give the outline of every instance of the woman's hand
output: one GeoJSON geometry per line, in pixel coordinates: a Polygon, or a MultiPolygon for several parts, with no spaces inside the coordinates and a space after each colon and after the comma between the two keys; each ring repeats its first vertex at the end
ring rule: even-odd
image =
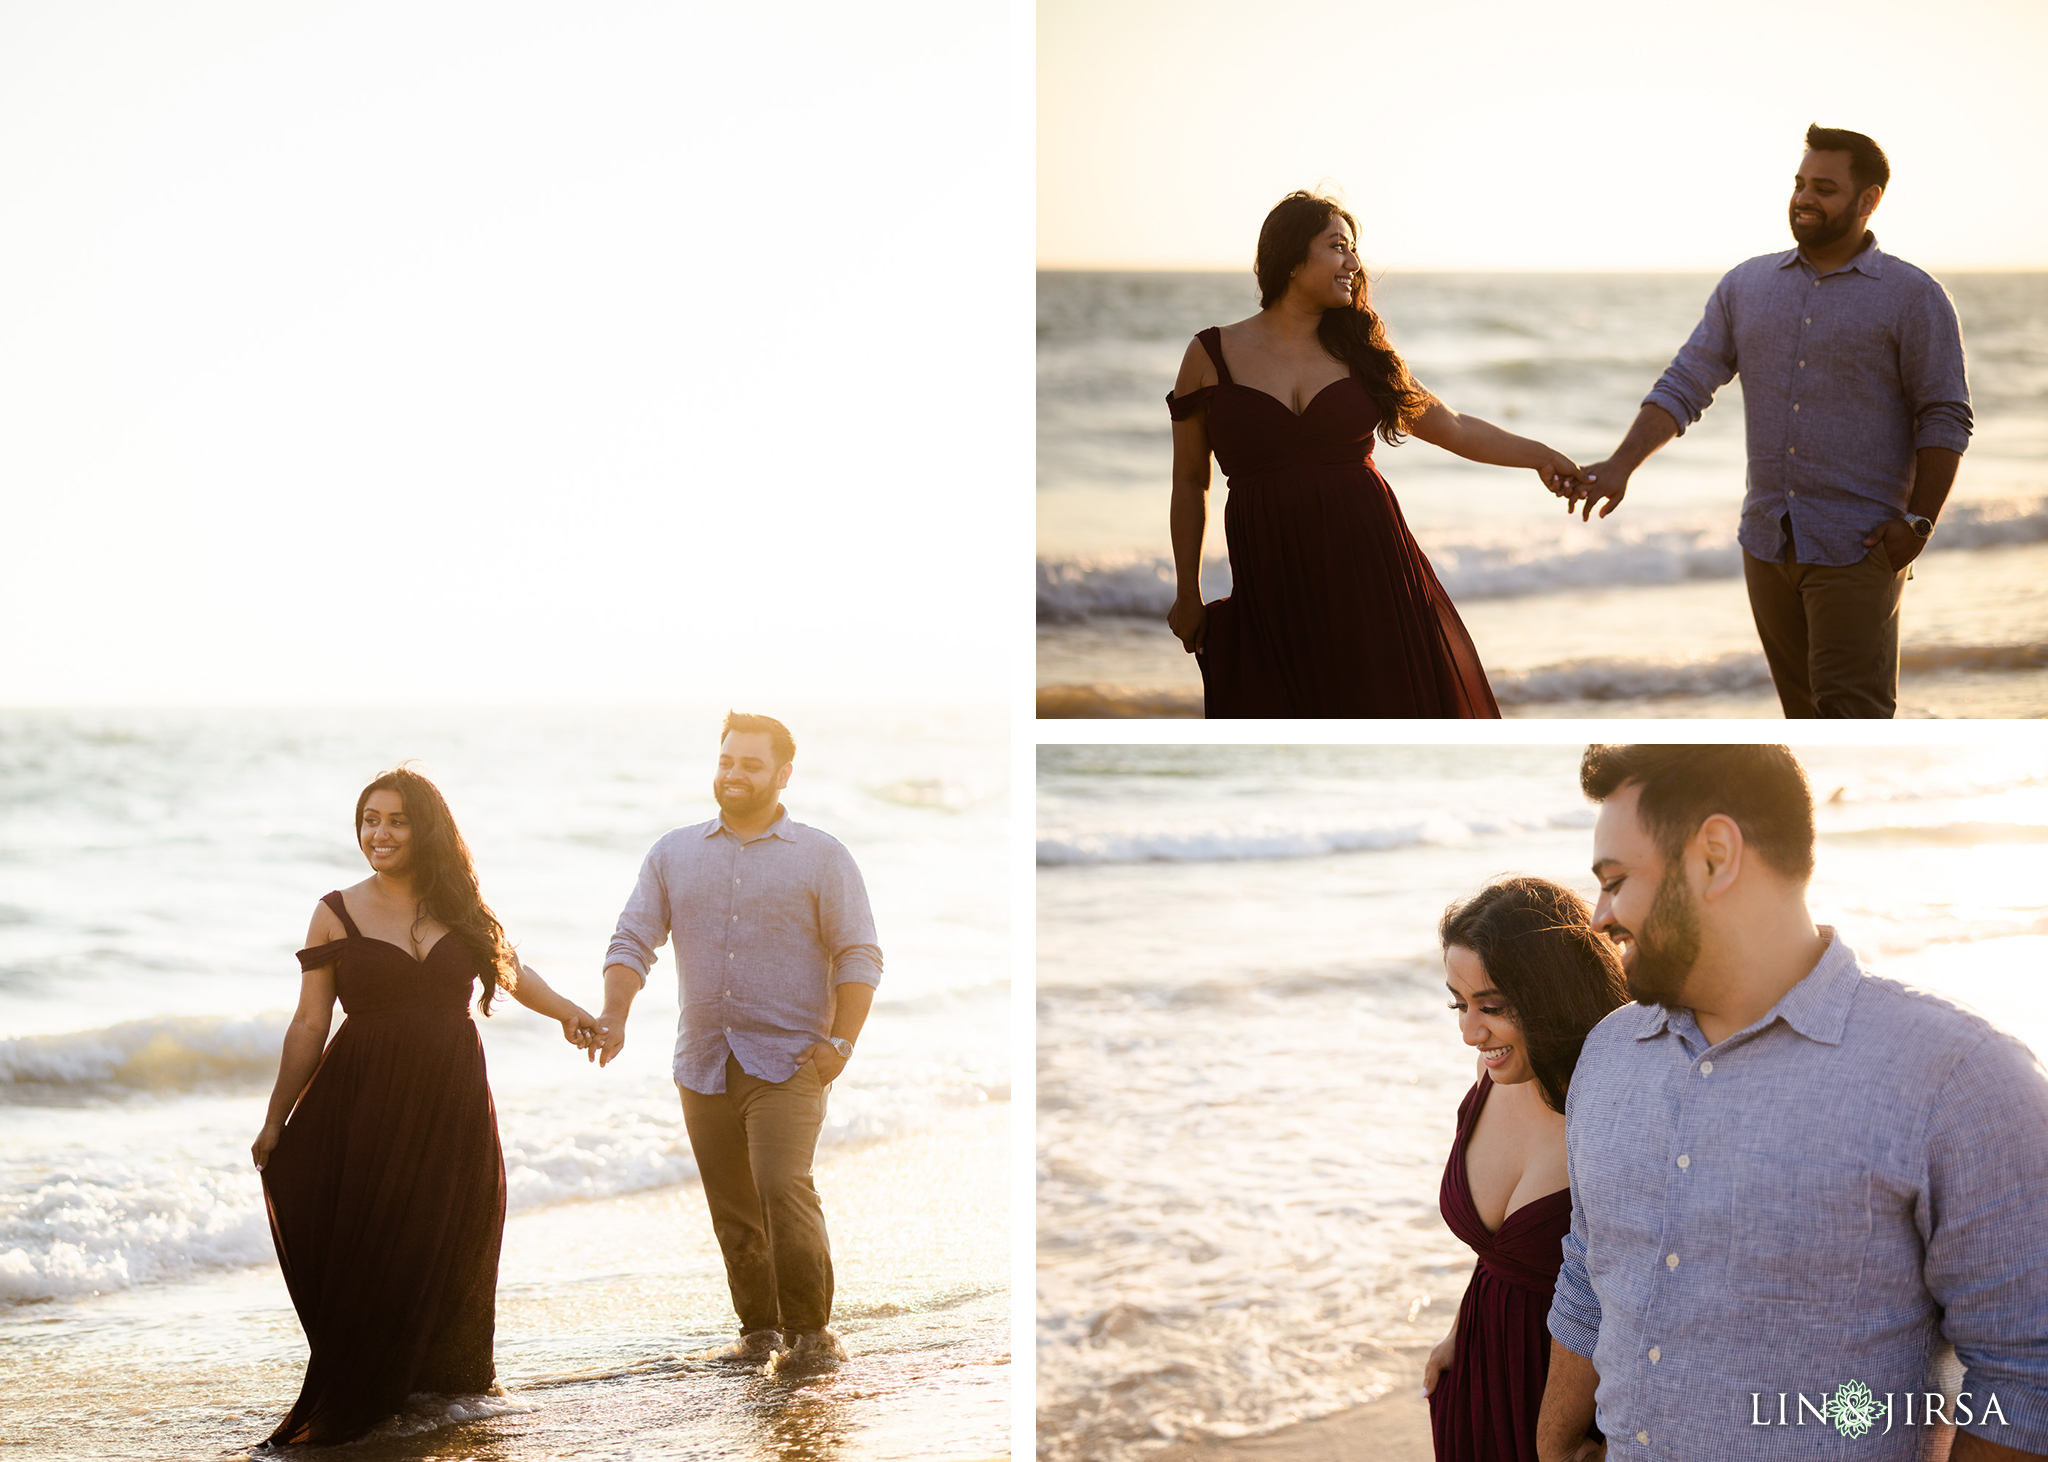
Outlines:
{"type": "Polygon", "coordinates": [[[1198,654],[1203,652],[1206,628],[1206,607],[1197,595],[1178,595],[1167,617],[1169,628],[1182,643],[1188,653],[1198,654]]]}
{"type": "Polygon", "coordinates": [[[1444,1372],[1448,1370],[1454,1358],[1455,1348],[1455,1330],[1434,1346],[1425,1360],[1423,1376],[1423,1393],[1426,1398],[1431,1394],[1444,1372]]]}
{"type": "Polygon", "coordinates": [[[252,1160],[259,1171],[263,1170],[281,1135],[281,1124],[267,1121],[251,1146],[252,1160]]]}
{"type": "Polygon", "coordinates": [[[601,1035],[597,1019],[581,1007],[572,1004],[570,1013],[561,1017],[560,1022],[566,1040],[580,1050],[590,1050],[599,1040],[601,1035]]]}
{"type": "Polygon", "coordinates": [[[1571,500],[1583,494],[1583,475],[1578,465],[1571,459],[1539,443],[1539,460],[1533,467],[1548,491],[1557,496],[1571,500]]]}

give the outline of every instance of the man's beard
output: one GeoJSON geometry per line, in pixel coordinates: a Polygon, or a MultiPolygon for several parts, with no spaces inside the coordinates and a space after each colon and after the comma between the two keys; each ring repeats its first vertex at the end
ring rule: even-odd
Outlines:
{"type": "Polygon", "coordinates": [[[1640,1004],[1674,1005],[1700,953],[1701,944],[1697,912],[1685,878],[1683,859],[1674,859],[1661,879],[1648,914],[1635,933],[1633,958],[1624,966],[1626,990],[1640,1004]]]}
{"type": "Polygon", "coordinates": [[[1795,241],[1803,247],[1823,248],[1838,242],[1847,237],[1852,230],[1861,227],[1861,220],[1853,205],[1845,205],[1841,214],[1834,218],[1829,218],[1823,209],[1821,223],[1802,225],[1795,220],[1797,206],[1793,205],[1788,211],[1788,218],[1795,241]]]}
{"type": "Polygon", "coordinates": [[[778,791],[772,784],[757,791],[751,790],[743,795],[736,795],[728,791],[726,784],[721,780],[715,780],[713,786],[714,796],[723,813],[729,816],[745,818],[760,814],[773,805],[778,791]]]}

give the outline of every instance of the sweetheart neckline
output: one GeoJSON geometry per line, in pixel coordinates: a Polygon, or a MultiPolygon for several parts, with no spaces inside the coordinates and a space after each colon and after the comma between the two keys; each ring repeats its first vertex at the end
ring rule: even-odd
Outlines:
{"type": "Polygon", "coordinates": [[[1357,378],[1347,375],[1333,380],[1318,390],[1298,413],[1279,397],[1262,389],[1233,380],[1217,384],[1233,386],[1249,391],[1272,402],[1297,421],[1305,417],[1331,388],[1357,378]]]}

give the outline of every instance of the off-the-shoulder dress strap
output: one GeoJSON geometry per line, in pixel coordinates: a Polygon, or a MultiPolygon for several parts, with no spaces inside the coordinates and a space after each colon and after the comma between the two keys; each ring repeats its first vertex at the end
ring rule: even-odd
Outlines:
{"type": "Polygon", "coordinates": [[[1234,384],[1222,350],[1220,327],[1211,327],[1198,333],[1196,339],[1201,342],[1215,365],[1219,375],[1219,383],[1227,385],[1234,384]]]}
{"type": "Polygon", "coordinates": [[[325,895],[321,901],[333,910],[341,920],[348,937],[353,938],[361,937],[358,929],[348,912],[341,891],[335,890],[325,895]]]}

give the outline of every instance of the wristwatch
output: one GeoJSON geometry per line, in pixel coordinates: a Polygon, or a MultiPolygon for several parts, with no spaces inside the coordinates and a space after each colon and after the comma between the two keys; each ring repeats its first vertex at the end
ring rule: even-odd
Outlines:
{"type": "Polygon", "coordinates": [[[1909,512],[1901,513],[1900,518],[1916,536],[1924,540],[1930,537],[1934,527],[1932,520],[1909,512]]]}
{"type": "Polygon", "coordinates": [[[844,1038],[828,1036],[825,1041],[841,1056],[842,1060],[850,1059],[854,1049],[853,1041],[844,1038]]]}

